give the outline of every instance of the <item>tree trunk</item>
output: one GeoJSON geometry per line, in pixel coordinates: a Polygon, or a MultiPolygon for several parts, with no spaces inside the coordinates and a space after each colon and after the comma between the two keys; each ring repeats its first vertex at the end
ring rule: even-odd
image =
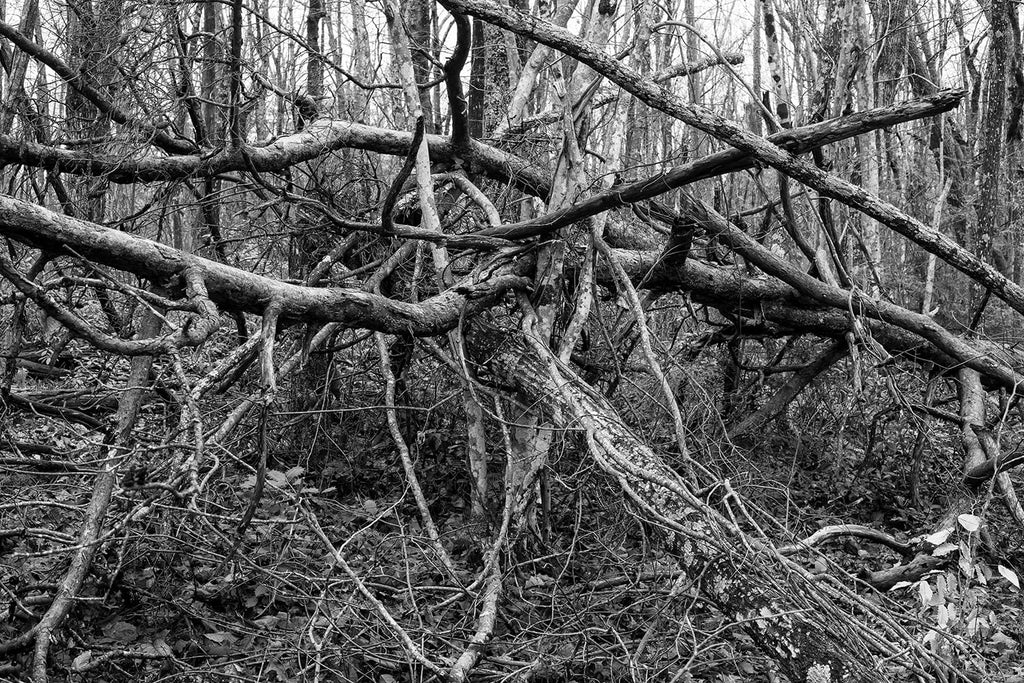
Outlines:
{"type": "Polygon", "coordinates": [[[978,177],[977,236],[980,256],[987,261],[994,262],[1003,273],[1008,273],[1008,264],[1002,251],[993,248],[1000,236],[1002,229],[1004,203],[1002,194],[1003,127],[1006,110],[1006,63],[1010,57],[1009,14],[1011,5],[1005,0],[993,0],[989,14],[990,26],[990,40],[985,91],[985,107],[981,125],[980,164],[978,177]]]}

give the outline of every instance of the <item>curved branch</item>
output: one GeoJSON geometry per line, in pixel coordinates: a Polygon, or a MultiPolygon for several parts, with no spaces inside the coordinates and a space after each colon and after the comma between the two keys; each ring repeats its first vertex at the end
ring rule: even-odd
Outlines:
{"type": "Polygon", "coordinates": [[[468,117],[468,102],[464,94],[461,73],[469,55],[472,37],[472,33],[469,19],[464,14],[457,13],[453,15],[457,30],[456,45],[452,55],[443,68],[451,115],[451,138],[455,153],[460,159],[465,159],[472,151],[468,117]]]}
{"type": "Polygon", "coordinates": [[[58,214],[41,207],[0,195],[0,234],[23,243],[61,254],[69,247],[83,257],[149,279],[180,287],[180,280],[185,270],[192,267],[205,286],[209,299],[223,310],[248,312],[262,316],[269,301],[281,301],[281,318],[314,322],[338,322],[383,332],[423,335],[434,335],[454,328],[462,315],[469,316],[492,305],[511,289],[528,287],[529,279],[519,275],[510,267],[498,268],[479,282],[472,276],[435,296],[418,304],[406,303],[356,289],[324,289],[285,283],[180,251],[159,243],[58,214]]]}
{"type": "Polygon", "coordinates": [[[887,533],[861,525],[842,524],[823,527],[806,538],[788,546],[779,547],[777,551],[784,555],[792,554],[809,549],[826,541],[838,538],[852,537],[861,538],[889,547],[902,555],[907,555],[915,551],[915,546],[898,540],[887,533]]]}
{"type": "Polygon", "coordinates": [[[963,484],[973,491],[978,491],[982,485],[994,476],[1024,463],[1024,452],[1016,451],[1011,451],[990,458],[968,469],[964,475],[963,484]]]}
{"type": "MultiPolygon", "coordinates": [[[[206,339],[199,334],[193,335],[180,330],[164,336],[131,341],[109,335],[91,327],[84,320],[61,305],[34,282],[21,274],[4,251],[0,248],[0,273],[27,297],[31,299],[42,309],[77,336],[84,338],[99,349],[125,355],[133,356],[162,354],[174,347],[187,345],[194,346],[206,339]]],[[[201,326],[197,331],[209,326],[201,326]]]]}
{"type": "MultiPolygon", "coordinates": [[[[413,133],[365,125],[343,120],[319,120],[307,124],[303,130],[257,146],[216,150],[170,157],[143,156],[132,159],[113,155],[99,155],[26,141],[9,135],[0,135],[0,160],[79,175],[103,176],[112,182],[123,184],[215,176],[236,171],[261,172],[276,172],[340,149],[358,149],[398,156],[408,156],[413,133]]],[[[472,171],[507,184],[529,194],[545,198],[550,190],[549,173],[535,163],[471,139],[472,171]]],[[[426,135],[432,162],[450,162],[456,155],[453,142],[444,136],[426,135]]]]}

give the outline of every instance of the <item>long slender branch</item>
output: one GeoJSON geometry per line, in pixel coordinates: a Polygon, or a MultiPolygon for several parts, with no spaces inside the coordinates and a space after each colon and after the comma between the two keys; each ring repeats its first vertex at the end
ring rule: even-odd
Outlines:
{"type": "Polygon", "coordinates": [[[810,549],[828,540],[853,537],[866,539],[888,547],[904,555],[914,552],[916,546],[900,541],[889,534],[866,526],[850,524],[840,524],[823,527],[809,536],[790,545],[779,547],[778,552],[785,555],[793,554],[810,549]]]}
{"type": "Polygon", "coordinates": [[[303,507],[303,512],[312,529],[321,540],[332,555],[335,562],[353,582],[361,594],[373,607],[398,638],[409,655],[426,669],[435,674],[437,678],[444,679],[444,671],[436,664],[427,658],[405,630],[395,619],[387,608],[369,589],[347,562],[339,549],[335,547],[323,530],[314,514],[303,507]]]}
{"type": "Polygon", "coordinates": [[[386,416],[389,432],[399,454],[409,488],[413,495],[420,517],[432,546],[440,561],[451,575],[455,576],[455,569],[451,559],[441,542],[440,537],[414,467],[411,454],[398,422],[396,407],[396,379],[390,363],[389,349],[383,334],[376,333],[375,340],[379,356],[381,372],[385,380],[385,396],[386,416]]]}
{"type": "Polygon", "coordinates": [[[395,227],[393,216],[394,209],[401,194],[402,189],[415,167],[417,153],[425,133],[425,119],[422,115],[416,118],[416,123],[410,150],[402,167],[392,181],[382,205],[381,212],[381,225],[384,231],[393,231],[395,227]]]}
{"type": "Polygon", "coordinates": [[[681,76],[689,76],[719,65],[734,65],[741,64],[744,60],[744,54],[731,52],[718,55],[709,55],[697,61],[677,64],[658,71],[653,76],[653,80],[660,83],[681,76]]]}
{"type": "MultiPolygon", "coordinates": [[[[643,179],[614,187],[561,210],[551,212],[531,220],[480,231],[481,234],[517,239],[546,234],[601,212],[647,200],[686,185],[720,175],[752,168],[756,164],[753,156],[737,148],[721,151],[643,179]]],[[[766,139],[794,154],[799,154],[861,134],[903,123],[940,114],[956,107],[965,95],[964,90],[946,90],[929,97],[903,102],[789,130],[771,136],[766,139]]],[[[654,210],[667,217],[670,212],[665,208],[656,206],[654,210]]]]}
{"type": "MultiPolygon", "coordinates": [[[[408,156],[415,134],[349,122],[322,120],[309,124],[300,132],[240,150],[227,149],[214,153],[165,157],[147,156],[129,159],[59,148],[0,134],[0,160],[81,175],[103,175],[114,183],[154,182],[192,177],[209,177],[237,171],[275,172],[343,148],[361,149],[391,155],[408,156]]],[[[629,184],[616,186],[574,205],[528,221],[480,231],[479,236],[496,235],[514,240],[545,234],[598,213],[645,200],[699,180],[752,167],[755,161],[750,155],[735,149],[723,151],[629,184]]],[[[787,131],[768,138],[794,153],[801,153],[869,131],[940,114],[957,106],[963,97],[963,91],[948,90],[919,100],[913,100],[787,131]]],[[[471,139],[473,169],[492,179],[508,183],[529,194],[546,197],[551,188],[547,170],[519,157],[471,139]]],[[[457,156],[455,144],[446,137],[426,135],[432,162],[449,161],[457,156]]],[[[668,210],[655,205],[655,211],[668,215],[668,210]]]]}
{"type": "Polygon", "coordinates": [[[246,508],[234,532],[234,541],[212,575],[220,575],[221,571],[231,560],[245,539],[245,533],[257,509],[265,487],[269,448],[267,433],[271,407],[277,392],[276,374],[273,362],[275,339],[278,330],[279,310],[277,303],[272,301],[264,313],[261,334],[260,362],[262,390],[263,394],[260,401],[262,409],[259,419],[258,436],[259,459],[257,465],[254,485],[246,508]]]}

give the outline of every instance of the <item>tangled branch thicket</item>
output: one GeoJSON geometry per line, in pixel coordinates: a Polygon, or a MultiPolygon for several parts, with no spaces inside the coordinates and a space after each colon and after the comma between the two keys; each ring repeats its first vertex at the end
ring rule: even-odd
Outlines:
{"type": "MultiPolygon", "coordinates": [[[[469,483],[459,455],[465,445],[449,429],[463,419],[451,405],[459,384],[451,379],[407,396],[408,405],[419,407],[415,443],[417,473],[456,570],[452,577],[434,552],[385,434],[379,373],[368,340],[335,355],[326,383],[314,389],[315,378],[298,376],[281,386],[286,398],[270,421],[270,465],[266,491],[229,570],[213,574],[231,543],[230,533],[253,493],[257,423],[207,450],[220,469],[190,502],[167,494],[163,482],[173,478],[167,455],[188,443],[173,412],[158,404],[142,408],[142,434],[171,434],[171,439],[140,438],[127,485],[112,501],[101,553],[94,558],[78,614],[77,642],[53,662],[84,675],[113,665],[125,675],[178,671],[300,680],[313,677],[361,680],[409,673],[409,654],[375,608],[382,605],[423,652],[456,652],[475,629],[476,597],[458,586],[477,585],[489,562],[465,507],[469,483]],[[145,630],[149,637],[133,648],[113,644],[145,630]],[[338,568],[335,551],[353,568],[355,578],[338,568]],[[104,618],[105,605],[117,605],[116,618],[104,618]],[[380,602],[372,604],[359,589],[367,590],[380,602]],[[327,398],[343,409],[321,407],[327,398]]],[[[752,675],[765,666],[738,625],[724,620],[697,593],[696,582],[661,545],[662,535],[587,458],[579,429],[557,429],[547,470],[542,520],[511,529],[503,572],[502,619],[475,675],[491,677],[638,676],[655,679],[699,671],[752,675]]],[[[26,575],[59,572],[64,558],[50,549],[73,548],[75,538],[47,533],[76,491],[88,492],[95,462],[71,454],[79,472],[67,472],[50,482],[38,480],[38,461],[8,464],[7,485],[18,487],[21,505],[8,509],[6,527],[21,528],[22,540],[9,548],[26,575]]],[[[652,385],[642,377],[622,390],[623,415],[641,417],[643,440],[670,449],[674,440],[665,421],[646,420],[652,385]]],[[[686,405],[688,430],[721,433],[711,387],[694,375],[683,380],[708,394],[686,405]]],[[[10,583],[12,606],[27,617],[51,587],[43,583],[10,583]]],[[[735,489],[760,497],[761,478],[749,474],[758,461],[731,464],[735,489]]],[[[203,419],[209,430],[245,397],[234,389],[203,419]]],[[[409,380],[444,372],[428,354],[405,370],[409,380]]],[[[679,371],[705,374],[712,361],[697,357],[679,371]]],[[[735,570],[763,575],[753,551],[735,570]]],[[[59,444],[82,438],[72,427],[47,439],[59,444]]],[[[692,453],[694,459],[724,463],[721,453],[692,453]]],[[[808,595],[799,583],[778,587],[792,595],[808,595]]],[[[832,613],[831,628],[850,621],[845,615],[832,613]]],[[[502,498],[499,478],[491,484],[494,501],[502,498]]],[[[171,369],[157,366],[156,377],[170,380],[171,369]]],[[[804,609],[827,606],[805,602],[804,609]]]]}
{"type": "Polygon", "coordinates": [[[489,0],[273,3],[26,0],[0,19],[0,483],[0,678],[17,680],[520,681],[735,681],[1018,680],[1022,627],[1018,571],[1024,510],[1018,499],[1024,296],[1019,174],[1023,70],[1018,9],[1008,2],[844,2],[707,6],[697,1],[500,4],[489,0]]]}

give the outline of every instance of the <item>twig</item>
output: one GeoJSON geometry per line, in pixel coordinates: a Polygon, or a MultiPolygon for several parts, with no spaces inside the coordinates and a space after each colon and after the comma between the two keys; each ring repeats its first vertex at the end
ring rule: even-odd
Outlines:
{"type": "Polygon", "coordinates": [[[443,546],[415,471],[410,452],[399,426],[395,406],[396,380],[391,368],[389,350],[384,335],[376,332],[375,336],[380,360],[380,367],[385,380],[385,401],[388,427],[400,457],[409,487],[412,493],[425,529],[437,556],[451,575],[455,576],[454,566],[447,552],[443,546]]]}
{"type": "Polygon", "coordinates": [[[444,671],[436,664],[428,659],[414,642],[402,626],[397,622],[383,603],[370,591],[329,539],[323,530],[314,514],[303,505],[302,510],[312,529],[331,553],[335,561],[355,584],[358,591],[366,598],[381,617],[395,633],[411,657],[440,678],[444,678],[444,671]]]}

